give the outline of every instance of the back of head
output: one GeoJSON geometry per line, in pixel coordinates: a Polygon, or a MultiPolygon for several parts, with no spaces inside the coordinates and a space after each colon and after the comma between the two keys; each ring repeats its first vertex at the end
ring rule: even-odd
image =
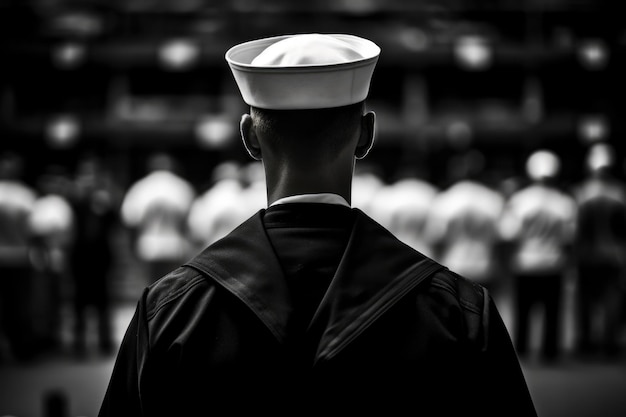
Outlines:
{"type": "Polygon", "coordinates": [[[241,181],[242,172],[242,168],[238,162],[234,160],[226,160],[217,164],[212,171],[211,180],[213,184],[217,183],[221,181],[228,180],[241,181]]]}
{"type": "Polygon", "coordinates": [[[166,153],[162,152],[158,152],[149,156],[147,163],[147,167],[149,172],[158,171],[175,171],[175,163],[174,158],[170,155],[166,153]]]}
{"type": "Polygon", "coordinates": [[[19,155],[10,151],[0,155],[0,179],[7,179],[12,180],[21,179],[23,172],[23,158],[19,155]]]}
{"type": "Polygon", "coordinates": [[[242,138],[249,153],[254,159],[262,159],[268,183],[268,194],[275,196],[286,194],[310,193],[317,190],[333,190],[349,199],[349,176],[352,172],[354,158],[362,158],[369,152],[374,138],[374,113],[365,111],[364,104],[369,92],[370,83],[381,49],[369,40],[354,35],[313,33],[278,36],[245,42],[229,49],[225,56],[243,99],[250,107],[250,113],[243,116],[240,125],[242,138]]]}
{"type": "Polygon", "coordinates": [[[606,172],[613,168],[615,157],[615,153],[613,147],[606,143],[595,143],[589,150],[586,157],[586,167],[589,172],[593,174],[606,172]]]}
{"type": "Polygon", "coordinates": [[[319,161],[330,162],[344,150],[358,132],[361,118],[365,107],[363,101],[352,105],[333,108],[301,110],[275,110],[252,108],[251,112],[258,135],[264,139],[267,146],[274,151],[307,165],[319,161]]]}
{"type": "Polygon", "coordinates": [[[250,105],[255,129],[267,145],[297,161],[305,163],[322,158],[327,161],[337,155],[357,132],[374,69],[381,49],[371,41],[354,35],[336,34],[305,33],[301,34],[279,36],[251,41],[232,47],[225,55],[245,102],[250,105]]]}
{"type": "Polygon", "coordinates": [[[526,171],[528,176],[534,181],[547,181],[556,178],[560,171],[560,158],[553,152],[545,149],[541,149],[532,153],[528,158],[526,162],[526,171]]]}

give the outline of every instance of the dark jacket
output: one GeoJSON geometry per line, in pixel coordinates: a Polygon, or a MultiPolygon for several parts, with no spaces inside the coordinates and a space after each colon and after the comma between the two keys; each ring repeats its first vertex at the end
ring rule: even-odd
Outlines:
{"type": "Polygon", "coordinates": [[[349,239],[333,278],[308,327],[293,325],[295,306],[285,278],[285,273],[263,224],[263,209],[217,243],[144,291],[123,341],[99,416],[149,416],[236,415],[241,412],[299,415],[317,412],[375,413],[383,411],[387,415],[448,415],[459,412],[469,415],[535,416],[535,411],[518,359],[494,302],[486,291],[405,245],[361,211],[353,208],[349,239]]]}

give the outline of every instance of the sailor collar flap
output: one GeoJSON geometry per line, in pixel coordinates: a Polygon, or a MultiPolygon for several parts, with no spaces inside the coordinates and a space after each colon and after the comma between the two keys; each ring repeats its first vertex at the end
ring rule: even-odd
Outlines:
{"type": "MultiPolygon", "coordinates": [[[[350,237],[341,261],[330,285],[310,325],[322,329],[317,358],[330,357],[353,339],[412,289],[442,266],[408,247],[389,232],[358,209],[352,209],[357,211],[350,237]]],[[[292,310],[289,294],[283,272],[263,225],[264,210],[260,210],[228,235],[215,243],[185,265],[198,270],[236,296],[251,309],[280,342],[285,341],[287,322],[292,310]]]]}

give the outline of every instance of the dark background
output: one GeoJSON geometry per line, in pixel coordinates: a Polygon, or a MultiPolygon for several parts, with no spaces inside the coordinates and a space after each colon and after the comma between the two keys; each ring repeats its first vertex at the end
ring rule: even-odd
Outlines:
{"type": "MultiPolygon", "coordinates": [[[[316,0],[301,1],[205,0],[1,0],[0,5],[0,150],[11,150],[25,157],[25,180],[33,185],[50,164],[72,171],[82,155],[95,152],[107,162],[121,191],[145,174],[145,160],[154,151],[166,151],[182,161],[181,170],[200,192],[209,185],[211,169],[227,158],[245,163],[248,158],[239,141],[237,123],[246,110],[224,58],[225,50],[240,42],[266,36],[304,32],[350,33],[367,37],[383,48],[372,82],[369,105],[378,115],[377,143],[367,161],[385,181],[392,181],[402,170],[411,169],[442,189],[453,181],[450,164],[455,156],[471,148],[482,152],[491,184],[498,186],[523,175],[525,159],[536,148],[552,149],[562,158],[561,186],[570,187],[583,179],[584,154],[592,142],[606,141],[617,150],[616,176],[625,178],[624,141],[625,120],[626,28],[617,1],[565,0],[486,1],[316,0]],[[464,62],[458,51],[464,40],[478,38],[481,42],[474,64],[464,62]]],[[[91,357],[84,361],[63,355],[0,365],[0,415],[43,417],[49,394],[58,392],[71,416],[95,417],[110,370],[112,357],[91,357]]],[[[611,362],[589,363],[567,362],[547,367],[531,362],[523,363],[541,416],[626,416],[626,363],[620,359],[611,362]]],[[[113,293],[116,304],[116,335],[120,338],[144,281],[137,279],[138,266],[125,254],[129,242],[121,231],[115,267],[113,293]]],[[[505,319],[509,319],[507,306],[501,306],[505,319]]]]}

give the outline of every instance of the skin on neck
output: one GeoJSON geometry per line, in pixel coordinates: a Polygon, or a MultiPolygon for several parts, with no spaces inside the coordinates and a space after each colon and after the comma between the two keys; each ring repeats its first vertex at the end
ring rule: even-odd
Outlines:
{"type": "Polygon", "coordinates": [[[265,143],[264,138],[260,137],[255,130],[251,116],[247,114],[243,115],[240,126],[241,135],[245,148],[253,159],[262,160],[265,172],[268,205],[281,198],[294,195],[303,194],[332,193],[342,196],[347,202],[351,203],[352,180],[356,160],[365,157],[373,145],[374,137],[375,113],[368,112],[362,116],[361,125],[341,154],[337,155],[331,160],[320,161],[292,159],[273,149],[265,143]]]}
{"type": "Polygon", "coordinates": [[[287,162],[277,163],[269,157],[265,157],[263,160],[266,176],[268,205],[281,198],[293,195],[304,194],[331,193],[341,195],[349,204],[351,200],[352,176],[355,157],[346,160],[338,161],[321,169],[313,167],[307,167],[300,164],[287,162]]]}

